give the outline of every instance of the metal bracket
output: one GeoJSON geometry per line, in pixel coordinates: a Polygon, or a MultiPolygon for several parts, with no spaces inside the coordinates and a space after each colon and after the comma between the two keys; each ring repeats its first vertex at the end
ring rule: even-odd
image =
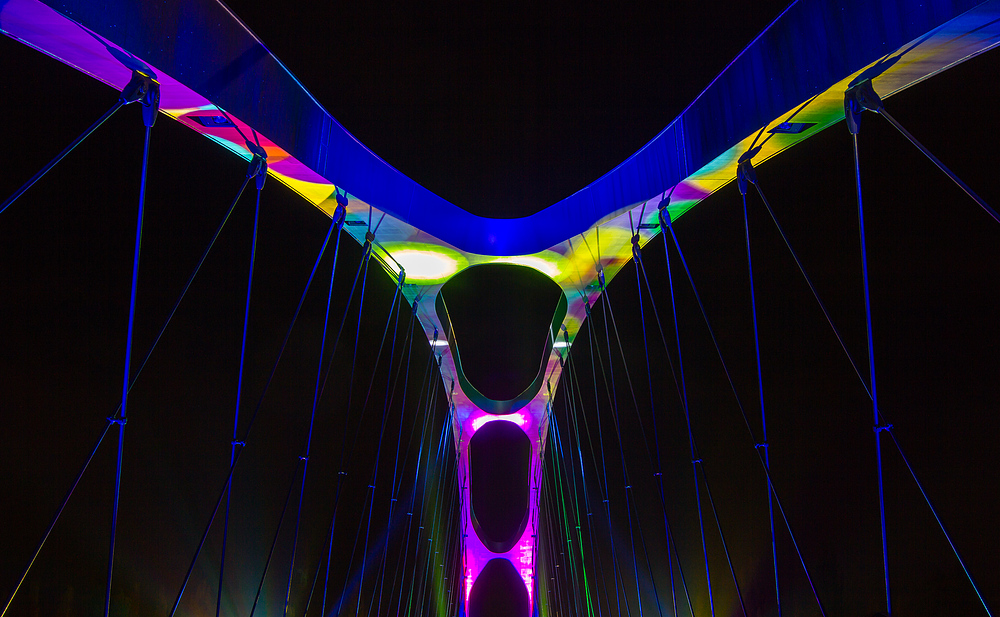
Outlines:
{"type": "Polygon", "coordinates": [[[658,205],[658,210],[661,227],[661,230],[670,226],[672,222],[672,218],[667,208],[668,208],[670,201],[670,197],[664,197],[658,205]]]}
{"type": "Polygon", "coordinates": [[[143,122],[146,127],[153,127],[159,109],[160,93],[160,84],[153,76],[138,70],[133,70],[131,79],[121,92],[119,100],[123,105],[138,102],[142,104],[142,114],[143,122]]]}
{"type": "Polygon", "coordinates": [[[245,139],[245,144],[252,157],[247,172],[247,178],[256,178],[256,187],[258,191],[262,190],[265,181],[267,176],[267,155],[266,150],[260,146],[245,139]]]}
{"type": "Polygon", "coordinates": [[[870,79],[866,79],[848,89],[845,93],[844,105],[845,109],[845,117],[849,132],[853,134],[859,133],[860,117],[863,111],[870,110],[880,113],[884,107],[881,99],[874,90],[870,79]]]}
{"type": "Polygon", "coordinates": [[[879,433],[883,431],[891,431],[894,425],[886,423],[888,424],[883,424],[874,426],[873,429],[874,432],[879,433]]]}
{"type": "Polygon", "coordinates": [[[746,195],[749,182],[756,185],[756,177],[754,168],[752,164],[752,158],[759,152],[761,147],[757,147],[747,151],[738,159],[737,170],[737,184],[741,195],[746,195]]]}
{"type": "Polygon", "coordinates": [[[118,425],[123,427],[127,422],[127,418],[113,417],[108,417],[107,420],[109,423],[118,425]]]}
{"type": "Polygon", "coordinates": [[[341,228],[345,225],[346,221],[347,212],[346,207],[346,203],[341,203],[338,196],[338,205],[334,213],[333,218],[337,226],[341,228]]]}

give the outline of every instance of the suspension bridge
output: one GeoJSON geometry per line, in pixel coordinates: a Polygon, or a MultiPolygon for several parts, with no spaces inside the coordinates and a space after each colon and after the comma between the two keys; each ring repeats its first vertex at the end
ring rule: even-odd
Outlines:
{"type": "MultiPolygon", "coordinates": [[[[788,477],[790,444],[772,473],[771,409],[765,334],[758,332],[758,233],[769,233],[823,324],[854,400],[844,421],[869,435],[870,479],[878,484],[864,567],[882,589],[879,610],[893,614],[892,516],[886,517],[883,467],[895,464],[894,482],[913,488],[973,609],[990,615],[989,532],[982,548],[955,540],[919,470],[935,463],[910,459],[893,423],[907,415],[879,402],[880,357],[869,294],[865,136],[879,122],[897,133],[957,190],[988,235],[998,216],[986,199],[914,137],[892,112],[891,96],[992,48],[1000,38],[996,2],[860,5],[794,2],[673,122],[636,154],[586,188],[526,218],[497,220],[476,216],[440,198],[386,164],[343,129],[229,9],[216,3],[90,5],[12,0],[0,7],[0,29],[12,38],[112,87],[115,92],[90,128],[0,206],[13,238],[17,211],[90,136],[128,112],[142,149],[134,158],[139,217],[116,215],[132,224],[123,372],[114,397],[106,390],[92,435],[77,435],[74,456],[55,456],[63,470],[48,525],[10,525],[30,536],[13,559],[8,610],[28,610],[33,565],[51,549],[76,501],[101,498],[113,514],[102,540],[106,564],[101,574],[104,612],[244,613],[533,615],[537,614],[838,614],[846,602],[831,581],[830,559],[802,538],[815,515],[785,506],[806,488],[788,477]],[[170,344],[169,327],[217,242],[230,219],[244,231],[239,285],[226,278],[236,318],[231,393],[209,406],[228,427],[225,448],[194,443],[146,465],[128,465],[132,393],[145,371],[183,372],[156,364],[156,347],[170,344]],[[223,209],[220,220],[155,309],[155,330],[134,341],[141,271],[152,251],[144,209],[161,114],[242,159],[223,209]],[[803,258],[809,251],[786,232],[778,199],[789,190],[765,183],[766,161],[808,148],[812,137],[846,124],[852,173],[844,184],[861,225],[856,268],[862,337],[845,327],[841,303],[825,295],[803,258]],[[461,326],[462,282],[477,290],[506,275],[553,298],[536,336],[532,379],[512,390],[475,382],[470,350],[482,335],[461,326]],[[122,590],[122,579],[141,585],[140,562],[158,561],[156,540],[118,532],[119,507],[136,523],[145,507],[128,494],[170,460],[201,457],[210,448],[213,464],[196,468],[216,485],[185,512],[184,563],[167,576],[175,591],[136,610],[121,603],[142,593],[122,590]],[[673,227],[698,204],[735,185],[747,261],[744,266],[751,348],[733,349],[718,326],[737,318],[712,311],[690,247],[673,227]],[[298,246],[301,276],[285,275],[294,301],[248,354],[259,264],[276,262],[256,258],[267,181],[287,186],[323,220],[313,246],[298,246]],[[717,487],[733,476],[763,525],[765,542],[736,541],[717,487]],[[719,431],[701,415],[710,402],[733,413],[727,447],[745,452],[738,471],[712,466],[719,431]],[[301,435],[294,454],[254,454],[282,429],[301,435]],[[616,320],[611,300],[628,293],[638,300],[639,329],[616,320]],[[303,308],[312,316],[310,360],[290,359],[305,335],[295,329],[303,308]],[[268,491],[280,495],[265,526],[247,516],[268,491]],[[281,375],[286,371],[309,372],[310,391],[291,395],[281,375]],[[108,469],[101,493],[89,465],[103,455],[108,469]],[[717,377],[709,400],[695,393],[707,370],[717,377]],[[635,277],[629,292],[606,287],[617,276],[635,277]],[[278,414],[292,399],[299,417],[292,423],[278,414]],[[318,473],[327,489],[322,500],[309,492],[318,473]],[[123,543],[131,555],[125,572],[115,558],[123,543]],[[258,481],[278,490],[252,491],[258,481]],[[326,438],[334,424],[341,443],[326,438]],[[334,302],[335,285],[349,291],[334,302]]],[[[183,497],[161,494],[159,507],[183,497]]],[[[196,421],[188,436],[206,434],[196,421]]],[[[193,367],[202,349],[189,350],[193,367]]]]}

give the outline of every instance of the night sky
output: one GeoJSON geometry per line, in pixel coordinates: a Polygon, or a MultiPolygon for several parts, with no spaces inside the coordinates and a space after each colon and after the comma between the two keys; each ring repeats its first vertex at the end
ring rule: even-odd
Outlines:
{"type": "MultiPolygon", "coordinates": [[[[375,153],[434,192],[476,213],[505,217],[532,213],[591,182],[651,139],[784,7],[779,3],[708,2],[682,6],[538,6],[282,7],[235,2],[231,6],[332,114],[375,153]]],[[[120,398],[142,138],[138,109],[124,108],[0,217],[0,470],[4,535],[0,582],[4,602],[120,398]]],[[[1000,606],[997,453],[1000,227],[885,122],[869,113],[860,136],[879,404],[991,608],[1000,606]]],[[[168,614],[228,471],[253,216],[253,190],[246,192],[130,397],[112,615],[168,614]]],[[[748,195],[772,477],[828,615],[869,617],[884,608],[871,404],[756,194],[748,195]]],[[[386,370],[391,335],[376,370],[379,343],[390,313],[394,284],[374,265],[368,275],[360,327],[355,294],[316,420],[290,611],[300,616],[322,554],[339,478],[343,478],[327,609],[346,597],[342,613],[369,610],[374,578],[369,560],[358,605],[361,551],[350,557],[372,486],[376,486],[368,556],[379,564],[386,546],[391,579],[406,516],[386,521],[394,470],[402,493],[409,496],[423,419],[431,419],[425,442],[435,448],[447,405],[420,400],[430,347],[419,336],[407,347],[408,309],[400,311],[391,373],[386,370]],[[400,366],[404,371],[389,405],[386,394],[400,366]],[[360,343],[352,382],[355,333],[360,343]]],[[[654,418],[666,504],[698,616],[709,615],[686,429],[648,295],[643,298],[653,388],[649,388],[635,268],[630,264],[617,276],[574,345],[571,362],[582,396],[576,420],[604,445],[615,539],[634,616],[637,612],[622,466],[624,458],[664,614],[670,605],[662,513],[653,473],[654,418]],[[613,372],[625,454],[609,421],[610,406],[600,363],[613,372]],[[607,309],[609,299],[627,361],[623,364],[607,309]]],[[[319,268],[235,476],[223,615],[247,615],[286,494],[297,471],[309,426],[333,245],[319,268]]],[[[765,478],[676,254],[670,247],[693,428],[749,615],[775,616],[765,478]]],[[[758,168],[758,181],[866,379],[867,359],[851,140],[842,122],[758,168]]],[[[142,358],[243,180],[245,162],[162,116],[153,129],[134,348],[142,358]]],[[[0,199],[10,194],[112,104],[118,93],[5,37],[0,42],[3,166],[0,199]]],[[[254,410],[330,222],[272,178],[263,191],[240,435],[254,410]]],[[[760,429],[742,206],[736,185],[728,185],[682,218],[675,229],[753,429],[760,429]]],[[[891,113],[994,207],[1000,206],[1000,191],[991,155],[1000,132],[997,52],[990,52],[885,101],[891,113]]],[[[93,615],[103,607],[116,437],[109,433],[12,607],[11,615],[93,615]]],[[[893,609],[896,615],[985,614],[891,441],[882,441],[893,609]]],[[[780,517],[776,521],[783,615],[819,615],[780,517]]],[[[217,522],[178,614],[214,615],[221,535],[217,522]]],[[[717,615],[742,615],[703,488],[706,531],[717,615]]],[[[642,253],[673,361],[677,362],[662,236],[642,253]]],[[[345,235],[339,251],[330,317],[331,340],[341,323],[363,251],[345,235]]],[[[257,615],[280,615],[290,555],[292,519],[286,518],[257,615]]],[[[522,327],[488,308],[511,297],[483,290],[483,323],[507,328],[513,345],[522,327]]],[[[614,613],[614,579],[587,562],[602,615],[614,613]]],[[[592,526],[607,570],[611,556],[608,526],[595,505],[592,526]]],[[[657,615],[648,570],[638,554],[643,610],[657,615]]],[[[583,457],[592,495],[602,454],[584,447],[583,457]]],[[[570,435],[567,392],[561,388],[555,412],[565,439],[570,435]]],[[[452,476],[446,456],[439,466],[445,498],[452,476]]],[[[463,350],[463,360],[483,361],[489,350],[463,350]]],[[[412,565],[395,571],[407,582],[423,572],[412,565]]]]}

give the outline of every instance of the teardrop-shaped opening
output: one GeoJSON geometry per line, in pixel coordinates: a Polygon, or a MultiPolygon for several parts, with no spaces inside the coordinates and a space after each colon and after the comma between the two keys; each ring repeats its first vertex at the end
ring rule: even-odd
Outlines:
{"type": "MultiPolygon", "coordinates": [[[[486,264],[468,268],[450,279],[439,293],[446,303],[452,330],[460,348],[461,368],[465,377],[484,397],[497,401],[514,399],[532,385],[548,355],[550,331],[553,327],[553,320],[564,296],[558,285],[547,276],[532,268],[511,264],[486,264]]],[[[555,329],[563,319],[559,316],[555,329]]]]}
{"type": "Polygon", "coordinates": [[[473,527],[487,549],[497,553],[507,552],[517,543],[527,523],[529,510],[531,441],[520,427],[509,421],[497,420],[483,425],[471,438],[469,444],[470,483],[473,527]]]}

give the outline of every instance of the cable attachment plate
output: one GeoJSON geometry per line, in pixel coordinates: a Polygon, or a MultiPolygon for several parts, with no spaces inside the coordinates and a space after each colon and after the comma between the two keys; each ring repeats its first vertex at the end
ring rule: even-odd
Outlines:
{"type": "Polygon", "coordinates": [[[343,203],[340,200],[340,196],[338,193],[337,198],[338,203],[333,216],[334,223],[338,228],[342,228],[346,222],[347,211],[346,206],[346,198],[343,203]]]}
{"type": "Polygon", "coordinates": [[[127,422],[127,418],[117,417],[108,417],[107,420],[110,424],[115,424],[120,426],[124,426],[127,422]]]}
{"type": "Polygon", "coordinates": [[[893,428],[892,424],[887,423],[885,424],[877,425],[872,428],[875,433],[879,433],[883,431],[889,431],[893,428]]]}
{"type": "Polygon", "coordinates": [[[859,131],[860,117],[863,111],[870,110],[880,113],[884,107],[881,99],[874,90],[870,79],[866,79],[848,89],[845,93],[844,105],[845,109],[845,117],[849,132],[856,135],[859,131]]]}
{"type": "Polygon", "coordinates": [[[160,85],[153,75],[137,70],[133,70],[131,78],[121,92],[119,101],[124,105],[136,102],[141,103],[143,123],[147,127],[153,127],[159,109],[160,93],[160,85]]]}
{"type": "Polygon", "coordinates": [[[759,153],[761,146],[749,150],[739,157],[737,167],[737,184],[741,195],[746,195],[748,187],[748,183],[756,184],[756,177],[754,168],[752,164],[752,158],[759,153]]]}
{"type": "Polygon", "coordinates": [[[670,226],[672,222],[672,218],[668,209],[670,201],[670,197],[666,196],[658,203],[658,210],[661,227],[661,230],[670,226]]]}
{"type": "Polygon", "coordinates": [[[267,176],[267,154],[265,149],[257,144],[244,139],[247,150],[252,154],[247,173],[247,178],[256,178],[256,187],[258,191],[262,190],[265,181],[267,176]]]}

